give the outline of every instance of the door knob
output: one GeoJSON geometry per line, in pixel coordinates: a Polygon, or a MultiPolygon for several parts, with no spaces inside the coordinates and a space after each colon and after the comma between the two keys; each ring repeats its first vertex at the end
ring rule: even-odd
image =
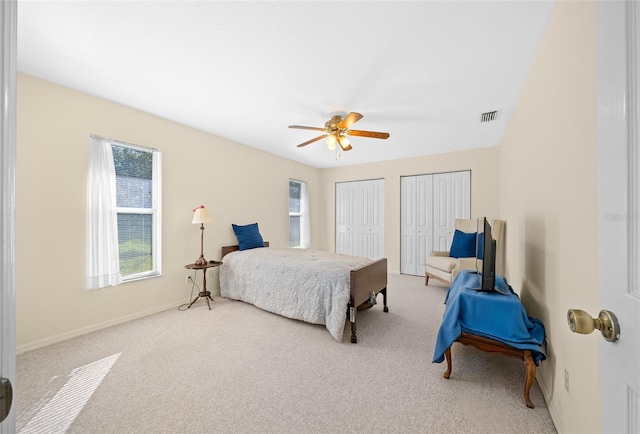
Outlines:
{"type": "Polygon", "coordinates": [[[8,415],[10,411],[12,403],[12,386],[10,380],[6,378],[0,378],[0,422],[2,422],[8,415]]]}
{"type": "Polygon", "coordinates": [[[616,342],[620,334],[620,327],[616,316],[611,312],[607,310],[601,310],[597,318],[592,318],[586,311],[575,309],[570,309],[567,313],[567,319],[570,330],[575,333],[586,334],[590,334],[595,329],[599,329],[605,340],[612,342],[616,342]]]}

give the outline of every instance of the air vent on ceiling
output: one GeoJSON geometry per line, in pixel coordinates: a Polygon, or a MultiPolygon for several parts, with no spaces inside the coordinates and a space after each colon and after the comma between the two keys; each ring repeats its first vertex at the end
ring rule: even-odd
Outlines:
{"type": "Polygon", "coordinates": [[[489,111],[491,112],[486,112],[481,114],[480,122],[482,123],[496,120],[498,116],[498,111],[489,111]]]}

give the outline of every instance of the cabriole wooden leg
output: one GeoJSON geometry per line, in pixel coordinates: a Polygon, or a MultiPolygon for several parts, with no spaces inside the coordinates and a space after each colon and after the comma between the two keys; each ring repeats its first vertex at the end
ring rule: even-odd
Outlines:
{"type": "Polygon", "coordinates": [[[535,377],[536,371],[536,367],[535,363],[532,358],[531,354],[531,350],[524,350],[524,362],[526,370],[526,378],[524,392],[524,399],[528,408],[535,408],[530,398],[529,393],[535,377]]]}
{"type": "Polygon", "coordinates": [[[447,364],[447,369],[443,376],[444,376],[445,379],[449,379],[452,369],[451,353],[451,349],[450,347],[445,351],[445,355],[447,364]]]}

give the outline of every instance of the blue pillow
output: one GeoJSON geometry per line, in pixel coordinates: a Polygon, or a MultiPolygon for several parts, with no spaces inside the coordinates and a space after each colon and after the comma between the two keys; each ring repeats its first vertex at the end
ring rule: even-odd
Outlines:
{"type": "Polygon", "coordinates": [[[252,224],[242,226],[233,224],[232,225],[233,229],[238,241],[239,245],[239,250],[244,250],[261,247],[264,247],[264,242],[259,230],[257,222],[252,224]]]}
{"type": "Polygon", "coordinates": [[[470,233],[466,233],[456,229],[455,231],[450,250],[450,257],[461,258],[476,257],[476,232],[470,233]]]}

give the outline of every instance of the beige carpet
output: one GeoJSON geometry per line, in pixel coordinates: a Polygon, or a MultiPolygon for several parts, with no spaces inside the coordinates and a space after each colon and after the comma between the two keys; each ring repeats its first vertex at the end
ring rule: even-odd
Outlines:
{"type": "Polygon", "coordinates": [[[537,383],[530,393],[536,409],[528,409],[523,402],[524,365],[518,360],[485,353],[456,343],[453,348],[453,371],[450,381],[442,377],[447,363],[432,364],[433,349],[444,306],[445,286],[425,286],[422,277],[389,275],[389,313],[382,313],[382,296],[376,306],[359,314],[358,344],[350,344],[348,329],[342,343],[336,342],[323,326],[307,324],[268,313],[246,304],[217,297],[211,312],[202,300],[187,311],[172,310],[17,356],[16,392],[17,432],[124,433],[342,433],[346,432],[423,433],[475,432],[480,433],[555,433],[555,429],[537,383]]]}

